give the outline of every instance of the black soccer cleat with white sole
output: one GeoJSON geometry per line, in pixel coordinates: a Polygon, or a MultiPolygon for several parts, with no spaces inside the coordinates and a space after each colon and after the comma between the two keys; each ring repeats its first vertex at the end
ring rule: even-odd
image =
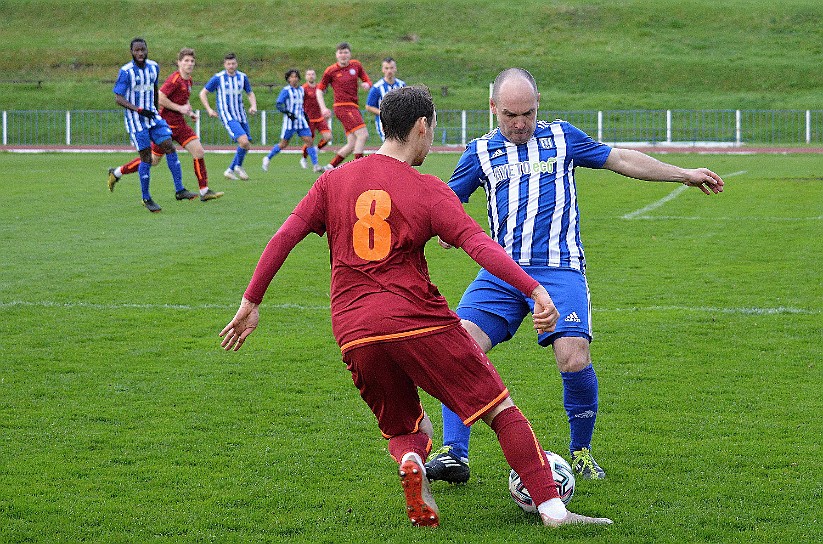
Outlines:
{"type": "Polygon", "coordinates": [[[465,483],[469,480],[470,472],[468,462],[451,453],[452,446],[443,446],[432,454],[425,465],[427,477],[430,481],[441,480],[452,484],[465,483]]]}

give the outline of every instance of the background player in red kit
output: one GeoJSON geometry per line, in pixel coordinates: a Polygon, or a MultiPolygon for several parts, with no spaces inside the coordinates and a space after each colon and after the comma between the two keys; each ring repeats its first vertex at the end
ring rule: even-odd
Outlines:
{"type": "Polygon", "coordinates": [[[311,232],[327,235],[331,256],[331,306],[333,331],[356,386],[376,417],[382,434],[389,439],[389,452],[400,465],[399,474],[405,493],[407,514],[414,525],[439,525],[439,514],[422,464],[431,446],[432,427],[418,397],[418,386],[450,407],[469,425],[481,418],[496,432],[508,463],[518,472],[537,506],[544,524],[553,526],[577,523],[611,524],[607,518],[591,518],[568,512],[559,497],[546,456],[530,425],[512,401],[494,366],[464,329],[430,280],[423,250],[428,240],[436,236],[466,251],[476,262],[535,299],[534,323],[537,330],[553,331],[558,314],[544,287],[523,272],[465,211],[453,192],[435,176],[423,175],[411,167],[422,164],[433,141],[435,123],[434,103],[427,88],[416,86],[394,90],[384,97],[381,110],[386,140],[377,153],[322,175],[266,246],[234,319],[221,331],[223,348],[238,350],[259,323],[258,307],[270,282],[293,247],[311,232]]]}
{"type": "MultiPolygon", "coordinates": [[[[305,73],[306,82],[302,86],[304,90],[304,100],[303,105],[304,111],[309,122],[312,138],[314,138],[316,132],[320,132],[321,139],[315,147],[318,152],[332,141],[332,134],[326,120],[323,116],[316,96],[317,86],[315,69],[307,69],[305,73]]],[[[304,145],[302,149],[302,157],[300,161],[301,167],[305,169],[308,168],[308,154],[307,150],[308,146],[304,145]]]]}
{"type": "MultiPolygon", "coordinates": [[[[193,70],[195,65],[195,51],[190,48],[184,48],[179,51],[177,63],[179,69],[171,74],[160,88],[158,102],[160,115],[167,123],[172,131],[172,139],[187,150],[192,156],[195,174],[198,180],[200,198],[204,201],[220,198],[225,193],[211,191],[208,186],[208,177],[204,158],[205,152],[195,132],[187,123],[184,116],[197,120],[197,113],[193,110],[189,101],[191,92],[193,70]]],[[[126,164],[109,170],[108,184],[111,191],[123,175],[136,172],[140,161],[139,157],[126,164]]],[[[152,166],[157,165],[165,154],[156,144],[152,144],[152,166]]]]}
{"type": "Polygon", "coordinates": [[[334,92],[334,114],[340,121],[346,133],[347,143],[338,150],[336,155],[328,165],[333,168],[337,166],[353,151],[355,159],[362,157],[368,137],[368,131],[359,108],[358,95],[359,86],[368,91],[372,83],[360,62],[351,58],[351,48],[347,42],[342,42],[337,46],[336,55],[337,62],[326,68],[317,87],[317,98],[323,117],[328,119],[332,116],[325,104],[324,93],[330,85],[334,92]],[[358,80],[363,81],[358,86],[358,80]]]}

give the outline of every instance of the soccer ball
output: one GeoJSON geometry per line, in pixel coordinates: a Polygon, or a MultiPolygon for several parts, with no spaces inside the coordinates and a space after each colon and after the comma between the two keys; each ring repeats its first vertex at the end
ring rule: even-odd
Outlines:
{"type": "MultiPolygon", "coordinates": [[[[564,504],[568,504],[573,497],[575,486],[575,478],[571,467],[566,460],[557,454],[546,450],[547,457],[550,463],[553,475],[560,497],[564,504]]],[[[537,513],[537,507],[533,502],[526,487],[522,483],[520,477],[515,470],[511,469],[509,476],[509,488],[513,501],[527,513],[537,513]]]]}

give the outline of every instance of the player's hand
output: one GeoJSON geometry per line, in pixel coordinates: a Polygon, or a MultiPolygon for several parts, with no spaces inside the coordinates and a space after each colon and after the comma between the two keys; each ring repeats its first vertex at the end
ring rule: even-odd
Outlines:
{"type": "Polygon", "coordinates": [[[724,182],[721,177],[712,171],[705,168],[699,168],[697,169],[687,170],[688,179],[682,183],[688,186],[697,187],[703,192],[708,195],[723,192],[724,186],[724,182]]]}
{"type": "Polygon", "coordinates": [[[297,119],[297,118],[294,114],[290,112],[286,112],[285,115],[292,121],[296,121],[297,119]]]}
{"type": "Polygon", "coordinates": [[[218,117],[218,113],[214,110],[210,108],[209,110],[208,108],[208,113],[209,117],[214,117],[214,118],[218,117]]]}
{"type": "Polygon", "coordinates": [[[541,285],[534,289],[530,296],[534,301],[533,321],[535,330],[539,333],[553,332],[560,314],[559,313],[545,288],[541,285]]]}
{"type": "Polygon", "coordinates": [[[255,115],[257,112],[257,107],[255,106],[251,106],[248,111],[250,115],[255,115]]]}
{"type": "Polygon", "coordinates": [[[259,305],[243,298],[240,306],[236,314],[230,323],[220,332],[219,336],[224,338],[220,345],[227,351],[233,350],[236,351],[240,349],[248,336],[256,329],[259,321],[259,305]]]}
{"type": "Polygon", "coordinates": [[[155,118],[156,113],[149,109],[139,108],[135,111],[139,115],[150,119],[155,118]]]}
{"type": "Polygon", "coordinates": [[[452,249],[454,246],[444,241],[438,235],[438,243],[442,248],[447,249],[452,249]]]}
{"type": "Polygon", "coordinates": [[[179,111],[182,115],[188,116],[190,117],[194,117],[194,114],[192,108],[190,104],[184,104],[179,111]]]}
{"type": "Polygon", "coordinates": [[[361,87],[365,90],[369,90],[371,87],[371,85],[367,82],[361,82],[361,87]]]}
{"type": "Polygon", "coordinates": [[[323,108],[322,110],[321,108],[321,113],[324,119],[328,119],[327,120],[331,118],[332,113],[329,109],[325,108],[323,108]]]}

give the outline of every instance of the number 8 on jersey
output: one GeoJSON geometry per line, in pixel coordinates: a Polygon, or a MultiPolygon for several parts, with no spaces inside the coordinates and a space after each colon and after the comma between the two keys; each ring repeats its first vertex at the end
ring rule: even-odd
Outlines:
{"type": "Polygon", "coordinates": [[[390,225],[386,221],[391,211],[391,199],[388,193],[382,190],[369,190],[362,193],[358,198],[355,205],[355,213],[358,219],[353,228],[353,247],[355,252],[360,258],[370,261],[379,261],[386,257],[391,250],[392,236],[390,225]]]}

